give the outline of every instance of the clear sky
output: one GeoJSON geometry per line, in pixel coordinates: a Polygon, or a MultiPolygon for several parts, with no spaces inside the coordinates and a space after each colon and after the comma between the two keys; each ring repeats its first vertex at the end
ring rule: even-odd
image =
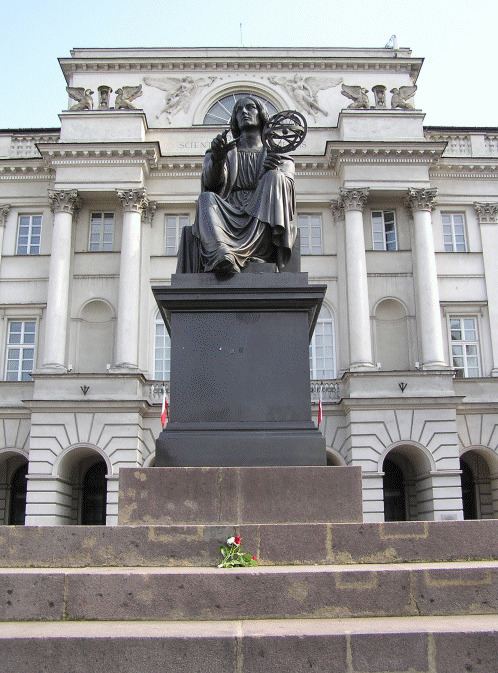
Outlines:
{"type": "Polygon", "coordinates": [[[383,47],[392,34],[397,34],[399,47],[411,47],[414,57],[425,57],[425,62],[418,83],[417,106],[426,112],[425,125],[498,126],[498,87],[495,66],[497,59],[498,0],[257,0],[222,2],[207,0],[66,0],[6,0],[2,13],[2,35],[0,41],[3,95],[0,110],[0,128],[53,127],[60,125],[57,114],[66,106],[65,82],[57,61],[57,57],[68,57],[71,47],[98,47],[241,46],[240,22],[242,27],[243,46],[324,47],[383,47]]]}

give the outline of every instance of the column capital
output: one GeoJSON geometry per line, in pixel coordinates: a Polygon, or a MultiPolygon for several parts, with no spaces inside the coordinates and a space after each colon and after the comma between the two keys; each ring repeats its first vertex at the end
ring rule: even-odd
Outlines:
{"type": "Polygon", "coordinates": [[[474,202],[474,207],[480,224],[498,224],[498,202],[489,202],[485,203],[481,202],[474,202]]]}
{"type": "Polygon", "coordinates": [[[54,190],[48,189],[48,195],[50,202],[50,206],[53,213],[62,212],[73,214],[75,210],[77,210],[79,206],[79,201],[78,192],[76,189],[68,190],[54,190]]]}
{"type": "Polygon", "coordinates": [[[346,211],[355,210],[362,211],[367,201],[369,192],[369,188],[352,188],[352,189],[340,187],[339,192],[339,202],[342,208],[346,211]]]}
{"type": "Polygon", "coordinates": [[[131,212],[142,213],[147,207],[149,202],[147,198],[146,190],[143,188],[138,189],[117,190],[117,195],[121,202],[124,212],[131,212]]]}
{"type": "Polygon", "coordinates": [[[338,199],[334,199],[330,201],[330,207],[334,220],[336,221],[340,220],[344,218],[344,208],[341,201],[338,199]]]}
{"type": "Polygon", "coordinates": [[[419,211],[426,210],[431,211],[434,209],[438,192],[437,188],[429,188],[431,189],[424,188],[418,189],[412,188],[408,188],[407,201],[407,206],[413,211],[419,211]]]}
{"type": "Polygon", "coordinates": [[[3,204],[1,205],[0,206],[0,227],[1,227],[5,226],[6,220],[9,212],[11,208],[11,204],[3,204]]]}
{"type": "Polygon", "coordinates": [[[156,201],[148,201],[142,210],[142,221],[147,224],[152,225],[152,221],[158,205],[156,201]]]}

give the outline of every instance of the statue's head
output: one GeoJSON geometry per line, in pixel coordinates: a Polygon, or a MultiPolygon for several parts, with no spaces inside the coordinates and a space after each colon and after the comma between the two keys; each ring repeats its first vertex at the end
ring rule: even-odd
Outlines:
{"type": "Polygon", "coordinates": [[[230,129],[234,138],[238,138],[240,136],[241,130],[238,119],[237,119],[239,111],[241,111],[246,103],[250,100],[256,106],[258,118],[258,125],[261,132],[269,118],[269,114],[263,102],[253,96],[245,96],[236,101],[233,109],[230,121],[230,129]]]}

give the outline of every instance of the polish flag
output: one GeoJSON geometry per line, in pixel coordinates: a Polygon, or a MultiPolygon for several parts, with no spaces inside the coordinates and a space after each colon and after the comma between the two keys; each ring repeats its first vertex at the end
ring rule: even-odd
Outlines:
{"type": "Polygon", "coordinates": [[[317,420],[318,424],[319,429],[323,419],[322,394],[322,392],[320,388],[320,391],[318,405],[318,416],[317,420]]]}
{"type": "Polygon", "coordinates": [[[163,393],[162,406],[161,415],[160,420],[161,418],[161,423],[163,430],[166,425],[168,421],[168,417],[169,403],[167,399],[166,392],[164,389],[163,393]]]}

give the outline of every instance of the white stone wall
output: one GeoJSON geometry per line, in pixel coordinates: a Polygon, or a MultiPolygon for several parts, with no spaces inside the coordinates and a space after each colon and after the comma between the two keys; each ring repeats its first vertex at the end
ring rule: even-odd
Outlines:
{"type": "MultiPolygon", "coordinates": [[[[239,89],[257,92],[282,108],[300,107],[289,88],[269,83],[269,76],[333,77],[349,85],[398,87],[412,83],[423,63],[401,49],[395,59],[392,50],[358,50],[353,53],[365,63],[361,69],[342,50],[211,50],[208,64],[204,50],[137,50],[140,58],[154,57],[154,69],[135,65],[130,51],[121,71],[104,68],[109,51],[79,49],[61,63],[70,86],[143,85],[144,94],[134,103],[143,110],[62,112],[60,133],[0,134],[0,205],[11,206],[0,226],[0,379],[4,378],[8,319],[36,319],[38,369],[51,349],[60,356],[58,373],[41,371],[32,384],[0,384],[0,522],[5,515],[9,484],[8,449],[29,455],[27,518],[29,524],[78,523],[82,468],[99,457],[107,463],[107,523],[116,523],[119,467],[154,464],[155,437],[159,434],[159,399],[151,401],[148,382],[153,376],[153,339],[156,308],[150,286],[169,282],[177,259],[165,256],[164,226],[166,214],[194,215],[203,153],[219,128],[201,126],[205,113],[218,97],[239,89]],[[144,82],[144,77],[183,77],[176,64],[178,56],[192,65],[191,77],[216,78],[197,89],[168,119],[163,113],[165,92],[144,82]],[[78,204],[63,216],[71,236],[63,266],[53,263],[55,211],[48,190],[77,191],[78,204]],[[25,212],[43,214],[40,256],[16,256],[18,217],[25,212]],[[115,214],[113,250],[108,252],[88,252],[91,211],[109,211],[115,214]],[[143,189],[156,209],[138,225],[139,215],[116,192],[143,189]],[[117,369],[127,336],[136,346],[136,361],[117,369]],[[138,306],[130,327],[123,330],[126,293],[138,306]],[[109,319],[94,328],[86,318],[99,314],[94,303],[99,301],[109,319]],[[120,255],[136,243],[140,238],[139,255],[120,255]],[[58,316],[57,309],[67,293],[67,315],[58,316]],[[136,283],[120,283],[130,272],[141,279],[136,283]],[[136,233],[129,234],[130,213],[136,233]]],[[[331,460],[363,467],[363,500],[365,520],[376,521],[384,518],[382,481],[385,456],[396,456],[407,472],[407,508],[411,519],[462,518],[459,455],[472,449],[487,463],[491,474],[480,490],[482,516],[498,515],[498,328],[497,223],[492,210],[478,209],[474,203],[498,204],[497,134],[487,130],[423,129],[423,111],[391,110],[389,95],[386,109],[351,110],[339,83],[316,94],[324,113],[308,114],[309,133],[296,155],[297,212],[322,214],[323,254],[302,257],[302,267],[312,282],[327,284],[326,303],[334,318],[338,379],[342,376],[339,400],[325,403],[324,433],[331,460]],[[449,315],[477,315],[482,376],[478,381],[453,381],[450,371],[449,315]],[[395,210],[398,246],[397,252],[373,251],[371,210],[395,210]],[[441,212],[464,212],[468,252],[444,253],[441,212]],[[386,328],[385,300],[400,310],[402,323],[386,328]],[[354,263],[361,257],[360,273],[351,274],[345,260],[352,250],[354,263]],[[436,189],[437,197],[430,199],[419,191],[436,189]],[[406,371],[389,371],[403,360],[406,371]],[[365,190],[365,199],[356,200],[355,190],[365,190]],[[364,236],[360,246],[354,231],[364,236]]]]}

